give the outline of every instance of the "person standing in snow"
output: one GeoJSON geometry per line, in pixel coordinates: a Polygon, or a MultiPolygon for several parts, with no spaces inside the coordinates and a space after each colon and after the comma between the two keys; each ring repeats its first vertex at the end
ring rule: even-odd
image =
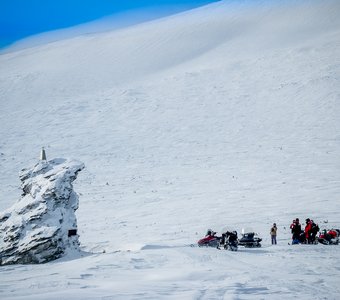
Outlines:
{"type": "Polygon", "coordinates": [[[312,242],[314,245],[316,238],[316,236],[320,229],[319,228],[318,224],[316,224],[312,219],[311,222],[312,226],[311,224],[310,237],[311,244],[312,242]]]}
{"type": "Polygon", "coordinates": [[[311,236],[312,224],[309,218],[306,219],[306,224],[304,232],[305,232],[306,243],[310,244],[311,242],[311,236]]]}
{"type": "Polygon", "coordinates": [[[270,232],[271,236],[271,240],[272,244],[275,244],[276,246],[277,242],[276,238],[277,232],[277,227],[275,222],[271,228],[270,232]]]}
{"type": "Polygon", "coordinates": [[[296,218],[295,222],[293,222],[293,223],[290,228],[291,228],[292,236],[292,244],[297,244],[301,242],[301,232],[302,234],[301,224],[299,222],[299,218],[296,218]]]}

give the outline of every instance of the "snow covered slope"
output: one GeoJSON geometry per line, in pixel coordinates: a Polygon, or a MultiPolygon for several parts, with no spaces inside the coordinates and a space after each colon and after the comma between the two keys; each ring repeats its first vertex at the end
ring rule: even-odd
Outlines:
{"type": "Polygon", "coordinates": [[[263,1],[221,2],[177,15],[108,33],[84,36],[6,54],[0,55],[0,99],[1,103],[0,152],[0,210],[7,209],[19,196],[18,170],[35,162],[41,146],[46,146],[48,159],[61,156],[75,158],[85,162],[86,168],[75,182],[75,190],[80,192],[80,205],[77,214],[80,239],[84,251],[97,254],[77,259],[38,266],[1,267],[0,298],[59,299],[63,298],[162,299],[283,299],[335,299],[340,291],[338,285],[340,256],[338,247],[312,246],[287,246],[290,236],[288,226],[293,218],[313,218],[322,227],[339,227],[340,111],[340,5],[338,1],[263,1]],[[238,229],[251,226],[264,237],[264,249],[241,250],[237,253],[185,247],[197,240],[210,227],[219,232],[224,227],[238,229]],[[272,222],[278,223],[278,247],[269,247],[269,230],[272,222]]]}

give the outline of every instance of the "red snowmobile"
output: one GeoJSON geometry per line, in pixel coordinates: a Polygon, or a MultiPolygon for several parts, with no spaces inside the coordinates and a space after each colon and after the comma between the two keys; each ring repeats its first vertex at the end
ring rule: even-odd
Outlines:
{"type": "Polygon", "coordinates": [[[324,229],[320,234],[317,241],[325,245],[338,245],[339,243],[340,230],[338,229],[334,229],[328,230],[324,229]]]}
{"type": "Polygon", "coordinates": [[[208,247],[219,248],[220,246],[220,237],[215,236],[216,232],[215,232],[210,229],[207,230],[206,236],[198,241],[198,246],[201,247],[208,247]]]}
{"type": "Polygon", "coordinates": [[[198,241],[198,246],[201,247],[211,247],[215,248],[228,250],[233,251],[237,251],[238,249],[238,245],[237,232],[235,231],[230,232],[228,231],[224,232],[221,237],[218,237],[214,235],[217,233],[209,229],[207,232],[206,236],[198,241]]]}

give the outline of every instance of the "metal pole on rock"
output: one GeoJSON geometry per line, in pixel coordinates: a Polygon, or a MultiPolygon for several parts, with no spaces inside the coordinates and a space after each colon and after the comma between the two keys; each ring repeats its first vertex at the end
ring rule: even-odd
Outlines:
{"type": "Polygon", "coordinates": [[[48,160],[46,158],[46,153],[44,147],[42,147],[41,151],[40,160],[44,161],[48,160]]]}

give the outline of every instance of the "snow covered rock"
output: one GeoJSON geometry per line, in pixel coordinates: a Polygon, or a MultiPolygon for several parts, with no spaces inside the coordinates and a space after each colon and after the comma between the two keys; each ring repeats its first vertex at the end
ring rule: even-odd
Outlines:
{"type": "Polygon", "coordinates": [[[22,198],[9,209],[0,214],[0,265],[11,264],[20,264],[43,263],[59,258],[69,251],[79,251],[79,242],[77,232],[77,223],[75,212],[78,208],[78,196],[73,190],[72,182],[76,179],[78,172],[84,168],[84,163],[75,160],[55,159],[50,161],[41,161],[30,169],[23,169],[20,174],[21,186],[23,191],[22,198]]]}

